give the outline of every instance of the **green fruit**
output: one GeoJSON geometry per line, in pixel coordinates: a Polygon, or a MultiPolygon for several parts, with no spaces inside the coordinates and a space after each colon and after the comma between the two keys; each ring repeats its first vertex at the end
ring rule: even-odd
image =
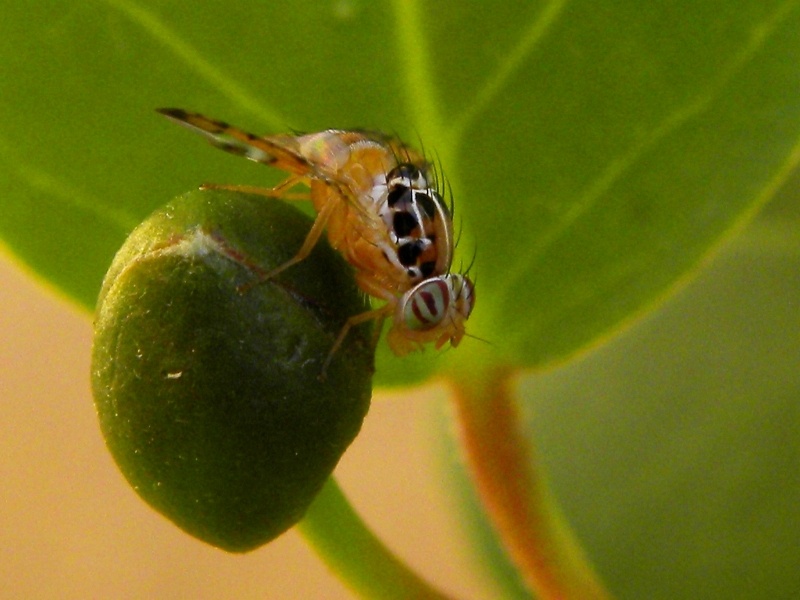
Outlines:
{"type": "Polygon", "coordinates": [[[117,254],[104,281],[97,307],[92,364],[92,385],[101,427],[109,448],[125,477],[144,500],[190,534],[228,551],[246,552],[272,539],[299,520],[359,430],[369,406],[373,360],[369,325],[352,329],[321,379],[323,364],[346,318],[369,309],[354,281],[351,267],[322,240],[308,258],[268,281],[255,284],[259,274],[281,264],[296,254],[310,227],[312,220],[282,201],[225,191],[196,191],[179,198],[152,215],[133,232],[117,254]]]}

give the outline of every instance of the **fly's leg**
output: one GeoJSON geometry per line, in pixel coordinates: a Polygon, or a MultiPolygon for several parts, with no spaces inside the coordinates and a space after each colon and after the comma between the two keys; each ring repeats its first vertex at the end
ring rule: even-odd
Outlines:
{"type": "MultiPolygon", "coordinates": [[[[258,277],[249,283],[239,286],[239,293],[244,294],[255,286],[266,282],[288,268],[302,261],[309,255],[320,238],[336,203],[331,201],[319,212],[302,245],[295,256],[272,270],[267,272],[261,271],[258,277]]],[[[202,185],[200,189],[209,190],[223,190],[260,195],[283,200],[311,200],[310,192],[290,193],[289,190],[305,181],[303,177],[291,176],[272,188],[268,188],[246,185],[232,185],[207,183],[202,185]]]]}
{"type": "Polygon", "coordinates": [[[373,320],[377,322],[373,332],[372,347],[373,352],[378,343],[383,325],[388,313],[391,312],[391,305],[387,305],[377,309],[371,310],[352,316],[345,322],[336,339],[323,364],[319,379],[323,381],[326,377],[327,369],[333,357],[340,347],[346,338],[350,330],[355,326],[373,320]]]}
{"type": "MultiPolygon", "coordinates": [[[[310,177],[323,182],[337,192],[330,195],[329,199],[318,212],[317,216],[302,245],[295,256],[285,262],[256,280],[240,287],[240,293],[244,293],[256,285],[266,282],[285,270],[307,258],[320,238],[331,216],[341,202],[348,202],[350,206],[363,208],[345,185],[331,178],[314,176],[310,177]]],[[[273,188],[261,188],[256,186],[205,184],[200,189],[221,189],[262,195],[287,200],[311,200],[311,193],[292,194],[287,191],[299,184],[308,182],[309,176],[302,176],[292,175],[273,188]]]]}
{"type": "Polygon", "coordinates": [[[330,217],[338,203],[331,199],[318,213],[316,218],[303,243],[295,256],[265,275],[264,280],[272,278],[281,272],[307,258],[319,240],[324,231],[330,217]]]}
{"type": "Polygon", "coordinates": [[[287,200],[310,200],[310,192],[289,193],[288,190],[304,182],[302,177],[292,176],[272,188],[266,188],[257,186],[243,185],[236,185],[205,183],[199,187],[203,190],[224,190],[245,193],[260,195],[272,198],[277,198],[287,200]]]}
{"type": "Polygon", "coordinates": [[[245,293],[255,286],[263,283],[273,278],[283,271],[307,258],[319,240],[324,231],[328,221],[331,215],[337,206],[337,202],[330,200],[318,213],[316,218],[303,243],[295,256],[263,275],[259,276],[256,280],[244,285],[239,288],[240,293],[245,293]]]}

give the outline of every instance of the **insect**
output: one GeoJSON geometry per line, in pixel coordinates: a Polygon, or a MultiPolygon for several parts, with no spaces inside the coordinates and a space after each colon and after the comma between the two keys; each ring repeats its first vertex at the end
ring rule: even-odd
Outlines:
{"type": "Polygon", "coordinates": [[[431,342],[439,349],[448,341],[456,347],[465,334],[465,322],[470,316],[475,300],[474,285],[467,276],[450,272],[454,247],[451,212],[439,192],[429,164],[423,156],[396,139],[379,133],[354,130],[329,130],[303,135],[282,134],[259,136],[198,114],[168,107],[157,112],[207,138],[214,146],[257,162],[273,166],[287,172],[289,177],[271,189],[247,186],[205,186],[260,194],[287,200],[310,199],[318,215],[295,257],[262,276],[261,280],[267,280],[307,257],[325,230],[331,243],[355,269],[357,283],[364,292],[387,303],[383,306],[351,317],[344,325],[323,367],[323,371],[351,328],[361,323],[376,319],[378,335],[385,319],[392,318],[392,324],[387,339],[391,350],[400,357],[431,342]],[[291,193],[301,183],[311,190],[306,194],[291,193]]]}

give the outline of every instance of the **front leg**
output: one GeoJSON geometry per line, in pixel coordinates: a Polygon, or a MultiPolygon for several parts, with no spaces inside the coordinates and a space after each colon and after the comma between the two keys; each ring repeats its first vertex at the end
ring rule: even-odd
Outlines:
{"type": "Polygon", "coordinates": [[[390,303],[378,309],[374,309],[350,317],[345,323],[339,333],[328,355],[323,364],[322,370],[319,376],[320,380],[325,380],[327,369],[334,355],[338,350],[351,329],[355,326],[372,320],[376,321],[375,331],[373,333],[372,348],[373,354],[379,340],[384,321],[391,313],[393,308],[390,303]]]}

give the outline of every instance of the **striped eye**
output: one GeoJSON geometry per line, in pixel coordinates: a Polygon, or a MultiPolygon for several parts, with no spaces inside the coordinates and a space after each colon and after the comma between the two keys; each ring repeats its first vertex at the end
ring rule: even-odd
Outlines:
{"type": "Polygon", "coordinates": [[[446,279],[441,276],[423,281],[407,293],[403,308],[403,320],[407,328],[411,330],[425,330],[433,328],[439,325],[448,311],[451,303],[451,287],[446,279]]]}

